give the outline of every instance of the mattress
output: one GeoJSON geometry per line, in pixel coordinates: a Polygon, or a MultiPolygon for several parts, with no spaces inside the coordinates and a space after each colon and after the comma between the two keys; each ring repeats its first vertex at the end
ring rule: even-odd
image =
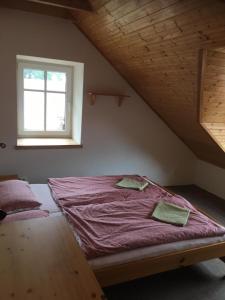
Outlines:
{"type": "MultiPolygon", "coordinates": [[[[89,260],[89,263],[94,270],[100,269],[104,267],[109,267],[113,265],[117,265],[130,262],[135,261],[141,260],[147,257],[154,257],[171,253],[172,252],[190,249],[204,246],[216,243],[225,241],[225,235],[221,236],[195,239],[176,242],[140,248],[134,250],[126,251],[115,254],[105,256],[89,260]]],[[[56,204],[52,197],[51,192],[47,184],[30,184],[31,188],[37,197],[38,201],[42,203],[41,209],[47,210],[51,213],[60,213],[60,209],[56,204]]]]}

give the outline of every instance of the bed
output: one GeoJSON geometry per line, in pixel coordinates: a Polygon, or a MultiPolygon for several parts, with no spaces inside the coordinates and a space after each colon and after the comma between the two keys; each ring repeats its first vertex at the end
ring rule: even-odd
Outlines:
{"type": "MultiPolygon", "coordinates": [[[[135,279],[153,274],[170,270],[180,267],[191,265],[202,261],[214,258],[220,258],[225,262],[225,235],[220,235],[222,236],[199,238],[162,244],[161,245],[149,246],[95,258],[87,260],[88,261],[101,285],[103,287],[135,279]]],[[[49,212],[49,217],[53,217],[62,214],[62,212],[54,200],[48,184],[30,184],[31,189],[41,204],[40,209],[49,212]]],[[[78,234],[74,233],[76,240],[78,234]]]]}
{"type": "MultiPolygon", "coordinates": [[[[89,263],[94,271],[96,276],[102,287],[111,285],[158,273],[174,269],[180,267],[191,265],[202,261],[214,258],[221,258],[224,262],[225,250],[225,235],[220,236],[201,238],[182,241],[153,246],[144,247],[115,254],[108,255],[96,258],[89,259],[89,263]]],[[[52,214],[60,213],[59,209],[56,205],[49,188],[48,185],[36,184],[31,184],[32,190],[43,203],[43,208],[52,207],[52,214]]]]}

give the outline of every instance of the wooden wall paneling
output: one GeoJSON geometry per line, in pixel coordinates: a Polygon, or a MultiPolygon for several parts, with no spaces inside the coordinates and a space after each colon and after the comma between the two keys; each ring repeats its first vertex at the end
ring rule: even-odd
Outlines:
{"type": "Polygon", "coordinates": [[[205,71],[206,67],[207,51],[206,49],[201,49],[199,52],[199,62],[198,81],[198,115],[197,113],[198,120],[201,124],[202,123],[203,115],[202,109],[203,103],[203,96],[204,90],[203,92],[204,85],[205,75],[206,77],[205,71]]]}

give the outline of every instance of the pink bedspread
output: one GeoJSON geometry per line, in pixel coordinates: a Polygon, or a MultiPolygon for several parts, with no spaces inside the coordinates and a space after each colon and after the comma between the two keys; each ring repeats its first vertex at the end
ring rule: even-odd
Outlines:
{"type": "Polygon", "coordinates": [[[76,196],[93,195],[101,193],[117,191],[120,190],[114,185],[125,176],[138,180],[143,181],[138,175],[121,175],[119,176],[106,176],[84,177],[75,177],[53,178],[49,178],[48,182],[55,200],[58,201],[63,199],[66,200],[72,199],[75,200],[76,196]]]}
{"type": "Polygon", "coordinates": [[[197,238],[210,237],[225,234],[225,229],[199,212],[186,200],[179,196],[173,196],[160,187],[154,186],[150,186],[142,192],[132,190],[115,188],[115,184],[122,176],[103,176],[105,177],[84,178],[50,179],[50,185],[54,194],[73,225],[82,242],[82,247],[88,258],[92,258],[104,255],[116,253],[122,251],[148,246],[197,238]],[[180,206],[189,208],[191,212],[188,223],[185,227],[179,227],[154,220],[150,217],[156,204],[162,199],[180,206]],[[65,191],[67,185],[69,190],[65,191]],[[94,182],[97,182],[96,187],[94,182]]]}
{"type": "Polygon", "coordinates": [[[159,194],[159,188],[154,189],[153,186],[150,186],[143,191],[139,191],[128,189],[122,189],[118,188],[115,184],[124,177],[129,177],[136,180],[143,181],[141,177],[137,175],[121,175],[119,176],[106,176],[84,177],[75,177],[55,178],[51,178],[48,180],[48,184],[51,189],[54,200],[62,207],[76,204],[77,205],[81,205],[93,203],[100,203],[109,202],[117,200],[128,199],[136,198],[140,196],[145,196],[150,193],[152,197],[156,198],[160,198],[163,196],[169,196],[170,194],[163,189],[161,189],[159,194]],[[97,194],[97,198],[92,196],[96,196],[97,194]]]}

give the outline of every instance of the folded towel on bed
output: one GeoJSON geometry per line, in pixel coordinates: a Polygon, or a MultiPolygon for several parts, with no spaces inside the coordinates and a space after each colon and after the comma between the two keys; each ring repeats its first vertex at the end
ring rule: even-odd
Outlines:
{"type": "Polygon", "coordinates": [[[169,203],[164,201],[160,201],[155,208],[153,212],[152,217],[157,220],[161,221],[175,225],[185,226],[187,223],[189,217],[190,211],[190,209],[185,208],[169,203]]]}
{"type": "Polygon", "coordinates": [[[123,178],[123,179],[116,183],[116,186],[122,188],[134,189],[142,191],[150,184],[146,181],[140,181],[126,177],[123,178]]]}

